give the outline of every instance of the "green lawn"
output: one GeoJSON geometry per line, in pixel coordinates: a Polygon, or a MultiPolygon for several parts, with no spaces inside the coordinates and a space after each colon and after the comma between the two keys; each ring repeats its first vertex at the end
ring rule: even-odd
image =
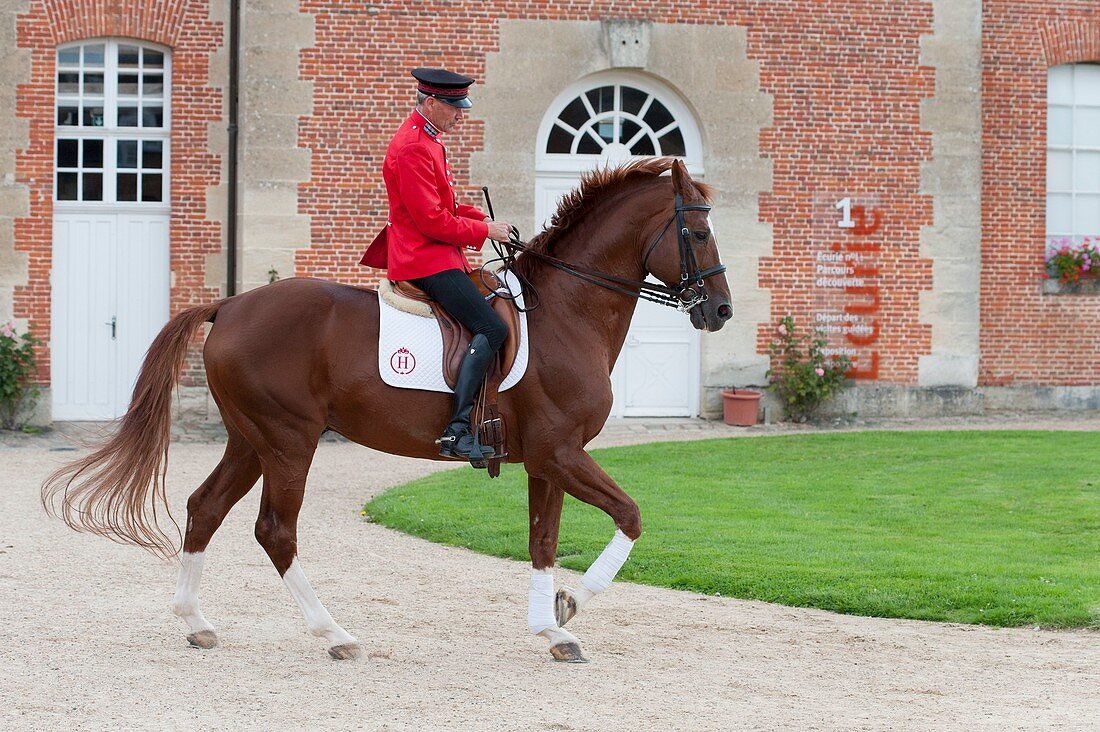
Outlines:
{"type": "MultiPolygon", "coordinates": [[[[966,432],[884,432],[801,435],[658,444],[592,451],[596,460],[640,504],[644,532],[618,579],[666,587],[858,614],[1009,626],[1100,627],[1100,435],[1069,432],[966,432]]],[[[386,492],[365,507],[377,522],[435,541],[527,561],[526,477],[521,466],[506,466],[498,480],[467,468],[441,473],[386,492]]],[[[615,528],[604,514],[567,496],[559,548],[560,565],[585,570],[609,540],[615,528]]]]}

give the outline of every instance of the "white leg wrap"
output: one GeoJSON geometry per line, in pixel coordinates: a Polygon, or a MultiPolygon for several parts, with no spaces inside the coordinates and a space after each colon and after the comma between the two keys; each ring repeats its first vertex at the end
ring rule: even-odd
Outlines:
{"type": "MultiPolygon", "coordinates": [[[[634,544],[621,530],[617,529],[615,535],[598,558],[590,567],[581,580],[582,587],[578,592],[583,593],[586,589],[589,594],[583,598],[584,603],[593,596],[606,590],[627,559],[634,544]]],[[[582,599],[577,597],[578,607],[582,604],[582,599]]]]}
{"type": "Polygon", "coordinates": [[[172,612],[184,620],[192,632],[207,630],[214,631],[213,627],[201,613],[199,602],[199,588],[205,556],[205,552],[190,553],[184,552],[181,558],[181,567],[178,579],[176,592],[171,605],[172,612]]]}
{"type": "Polygon", "coordinates": [[[282,578],[305,617],[308,629],[313,635],[326,638],[330,645],[333,646],[357,642],[354,638],[338,625],[317,597],[312,587],[301,568],[296,556],[282,578]]]}
{"type": "Polygon", "coordinates": [[[532,570],[529,591],[529,599],[528,622],[529,629],[532,634],[539,634],[549,629],[557,629],[557,624],[554,612],[554,582],[551,570],[532,570]]]}

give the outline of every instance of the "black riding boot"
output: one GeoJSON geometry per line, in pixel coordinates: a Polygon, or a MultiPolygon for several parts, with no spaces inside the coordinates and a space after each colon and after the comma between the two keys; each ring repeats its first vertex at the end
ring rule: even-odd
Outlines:
{"type": "Polygon", "coordinates": [[[460,367],[456,382],[453,401],[454,407],[452,418],[439,442],[441,456],[462,459],[468,459],[477,467],[486,467],[486,457],[493,452],[491,446],[481,446],[480,450],[475,450],[475,440],[472,431],[470,418],[475,398],[483,382],[484,375],[490,366],[496,354],[491,348],[488,340],[484,335],[476,334],[472,339],[469,347],[460,367]]]}

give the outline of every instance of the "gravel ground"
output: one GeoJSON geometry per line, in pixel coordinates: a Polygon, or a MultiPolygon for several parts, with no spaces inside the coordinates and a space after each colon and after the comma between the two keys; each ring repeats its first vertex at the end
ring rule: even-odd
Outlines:
{"type": "MultiPolygon", "coordinates": [[[[184,624],[168,611],[177,568],[130,547],[75,533],[43,514],[38,502],[39,484],[52,467],[77,456],[71,431],[34,437],[8,434],[0,440],[0,471],[8,488],[0,497],[0,609],[4,641],[0,647],[0,729],[265,729],[504,730],[951,729],[1100,728],[1100,633],[1006,629],[856,617],[619,583],[570,623],[591,663],[571,666],[553,662],[542,640],[526,633],[527,565],[434,545],[360,520],[361,503],[386,488],[450,465],[386,456],[346,442],[325,441],[318,450],[299,527],[301,564],[334,617],[365,646],[365,657],[357,662],[332,662],[321,641],[308,635],[296,606],[251,534],[260,491],[255,490],[232,512],[209,549],[202,593],[203,611],[218,629],[221,645],[210,652],[187,647],[184,624]]],[[[687,420],[611,422],[597,445],[722,436],[768,435],[816,428],[770,425],[744,429],[687,420]]],[[[1100,414],[1011,415],[969,420],[839,422],[824,429],[1019,427],[1100,431],[1100,414]]],[[[181,517],[186,497],[217,463],[222,448],[216,442],[184,441],[171,448],[168,482],[173,509],[181,517]]],[[[576,582],[577,574],[558,569],[558,582],[576,582]]]]}

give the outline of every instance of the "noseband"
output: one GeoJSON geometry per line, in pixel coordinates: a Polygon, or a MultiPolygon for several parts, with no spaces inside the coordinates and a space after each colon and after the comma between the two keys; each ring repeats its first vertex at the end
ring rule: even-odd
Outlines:
{"type": "MultiPolygon", "coordinates": [[[[647,249],[643,261],[643,269],[649,271],[647,265],[649,257],[664,237],[673,222],[677,223],[681,275],[680,282],[673,286],[625,278],[574,265],[547,254],[531,250],[519,237],[519,231],[513,227],[508,242],[504,243],[506,254],[497,249],[506,269],[513,269],[516,253],[524,253],[582,280],[618,293],[672,307],[684,313],[709,300],[704,281],[708,278],[726,272],[726,265],[720,264],[700,271],[689,237],[691,233],[685,222],[684,215],[686,211],[711,211],[711,206],[703,204],[684,205],[681,194],[677,193],[675,199],[675,212],[647,249]]],[[[534,290],[530,283],[524,282],[525,292],[534,290]]],[[[537,308],[537,292],[534,299],[536,304],[526,310],[537,308]]]]}

